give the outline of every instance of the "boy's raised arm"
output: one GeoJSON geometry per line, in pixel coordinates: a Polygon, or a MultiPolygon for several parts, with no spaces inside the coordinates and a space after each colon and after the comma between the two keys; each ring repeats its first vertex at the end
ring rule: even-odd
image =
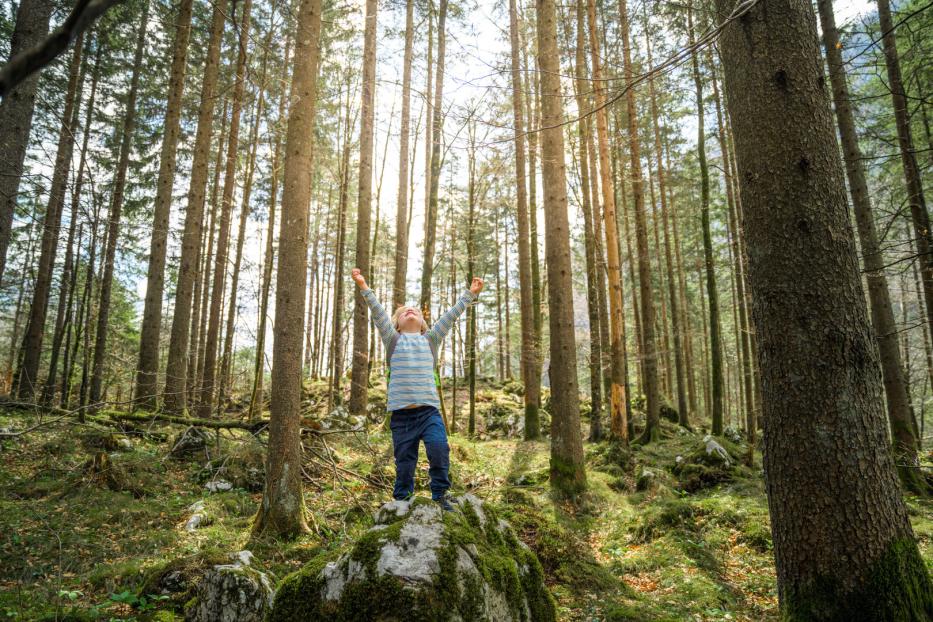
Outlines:
{"type": "Polygon", "coordinates": [[[466,309],[468,305],[476,299],[483,286],[483,280],[475,276],[469,289],[465,290],[456,303],[452,306],[441,316],[430,330],[425,334],[439,346],[441,341],[445,338],[456,320],[466,309]]]}
{"type": "Polygon", "coordinates": [[[394,336],[395,330],[390,318],[384,308],[378,300],[373,292],[367,285],[363,276],[358,268],[354,268],[351,273],[352,278],[361,291],[361,295],[372,311],[374,324],[379,331],[385,346],[389,343],[390,339],[394,336]]]}

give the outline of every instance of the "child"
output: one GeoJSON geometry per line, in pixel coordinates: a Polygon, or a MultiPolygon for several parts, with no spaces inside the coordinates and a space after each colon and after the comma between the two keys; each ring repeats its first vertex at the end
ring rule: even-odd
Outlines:
{"type": "Polygon", "coordinates": [[[401,500],[410,498],[414,491],[414,475],[419,453],[419,442],[423,440],[430,467],[429,472],[432,497],[446,511],[452,510],[447,492],[450,487],[449,475],[449,447],[443,420],[438,409],[440,404],[434,373],[436,354],[443,339],[457,319],[483,288],[483,279],[474,278],[470,287],[448,311],[429,329],[419,308],[401,305],[390,318],[367,284],[359,269],[353,268],[352,276],[373,314],[373,319],[385,345],[390,372],[387,393],[387,411],[391,411],[390,426],[392,434],[396,471],[393,498],[401,500]]]}

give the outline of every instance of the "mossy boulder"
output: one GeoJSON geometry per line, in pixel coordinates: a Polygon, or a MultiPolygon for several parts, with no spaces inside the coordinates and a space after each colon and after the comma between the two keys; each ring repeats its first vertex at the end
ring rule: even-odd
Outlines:
{"type": "Polygon", "coordinates": [[[252,554],[248,551],[240,551],[232,556],[233,563],[215,565],[207,570],[197,585],[194,599],[185,606],[185,618],[187,622],[263,622],[271,606],[274,592],[272,582],[266,574],[252,567],[252,554]]]}
{"type": "Polygon", "coordinates": [[[476,497],[469,494],[453,499],[454,511],[444,513],[437,504],[419,497],[410,502],[396,501],[387,503],[376,513],[375,524],[348,548],[323,553],[299,571],[286,577],[278,588],[269,622],[327,621],[432,622],[448,621],[548,622],[556,619],[555,603],[544,583],[543,570],[535,554],[517,538],[510,525],[476,497]]]}
{"type": "Polygon", "coordinates": [[[672,471],[678,478],[678,484],[680,489],[686,492],[695,492],[734,479],[737,461],[726,447],[730,443],[718,440],[710,435],[706,435],[702,441],[702,445],[685,456],[677,456],[672,471]]]}

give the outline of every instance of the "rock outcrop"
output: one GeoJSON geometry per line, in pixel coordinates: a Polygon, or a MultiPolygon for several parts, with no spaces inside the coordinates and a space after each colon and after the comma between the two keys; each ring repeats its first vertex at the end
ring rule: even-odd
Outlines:
{"type": "Polygon", "coordinates": [[[269,621],[274,622],[371,620],[377,622],[441,621],[468,622],[549,622],[555,620],[555,604],[544,583],[541,566],[535,554],[517,538],[510,526],[473,494],[453,499],[454,511],[444,513],[438,505],[426,499],[387,502],[376,514],[374,525],[349,548],[321,554],[303,569],[285,578],[278,588],[269,621]]]}
{"type": "Polygon", "coordinates": [[[195,599],[186,606],[185,617],[186,622],[263,622],[272,602],[274,592],[271,581],[266,574],[251,567],[252,555],[249,551],[241,551],[233,555],[233,563],[215,565],[207,570],[197,584],[195,599]]]}

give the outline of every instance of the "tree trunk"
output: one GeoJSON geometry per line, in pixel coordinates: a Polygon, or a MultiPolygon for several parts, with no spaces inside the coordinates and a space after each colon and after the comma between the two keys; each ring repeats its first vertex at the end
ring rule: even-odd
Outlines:
{"type": "Polygon", "coordinates": [[[587,6],[590,52],[595,100],[595,110],[600,181],[606,240],[609,296],[611,355],[610,416],[610,437],[615,441],[628,442],[625,384],[625,348],[622,340],[624,316],[622,296],[623,289],[618,239],[614,184],[612,179],[610,162],[608,121],[606,107],[605,83],[602,78],[601,59],[595,1],[588,0],[587,6]]]}
{"type": "MultiPolygon", "coordinates": [[[[933,616],[933,588],[916,544],[886,439],[880,371],[871,336],[842,175],[811,5],[803,0],[770,0],[767,5],[759,4],[725,28],[721,38],[726,76],[726,94],[733,126],[749,253],[749,283],[758,338],[764,409],[764,467],[774,543],[779,599],[785,617],[790,620],[925,620],[933,616]]],[[[734,9],[730,0],[717,0],[720,22],[734,9]]]]}
{"type": "Polygon", "coordinates": [[[199,388],[197,411],[199,418],[210,418],[215,402],[215,387],[217,375],[217,359],[220,337],[222,308],[224,296],[230,237],[230,230],[239,148],[239,130],[245,80],[248,40],[251,15],[251,0],[244,0],[239,31],[238,49],[224,175],[224,181],[221,199],[219,227],[211,288],[210,308],[206,333],[203,378],[199,388]]]}
{"type": "MultiPolygon", "coordinates": [[[[268,304],[272,278],[274,257],[274,234],[276,206],[280,173],[280,164],[282,157],[282,132],[275,128],[273,144],[271,146],[272,154],[268,217],[268,225],[263,263],[263,272],[260,295],[260,308],[257,331],[255,369],[249,410],[251,419],[258,417],[261,413],[264,402],[263,392],[265,361],[265,344],[268,319],[268,304]]],[[[283,91],[279,98],[277,124],[285,120],[286,93],[283,91]]],[[[283,64],[283,76],[287,76],[291,40],[289,36],[286,40],[283,64]]]]}
{"type": "Polygon", "coordinates": [[[928,322],[933,329],[933,233],[930,229],[930,222],[924,195],[921,172],[917,162],[911,131],[906,92],[901,73],[899,57],[896,42],[896,34],[892,19],[889,0],[877,0],[879,23],[882,33],[882,40],[888,79],[888,87],[891,93],[894,115],[906,189],[919,256],[922,263],[922,279],[928,322]]]}
{"type": "MultiPolygon", "coordinates": [[[[78,230],[78,203],[83,182],[83,171],[78,171],[72,198],[69,227],[66,245],[66,251],[60,285],[48,374],[43,389],[41,400],[43,404],[51,405],[56,391],[56,378],[58,371],[58,364],[65,335],[66,318],[71,309],[75,256],[74,251],[75,237],[78,230]]],[[[73,145],[79,123],[80,102],[87,66],[87,57],[82,55],[85,37],[81,36],[75,46],[75,56],[82,56],[82,64],[75,93],[76,98],[72,106],[72,115],[69,126],[71,135],[66,148],[68,161],[64,168],[70,168],[73,145]]],[[[95,63],[91,93],[89,101],[87,119],[93,115],[94,100],[99,72],[99,64],[95,63]]],[[[87,142],[87,127],[82,144],[82,160],[86,154],[87,142]]],[[[64,188],[62,188],[60,201],[64,202],[64,188]]]]}
{"type": "MultiPolygon", "coordinates": [[[[705,149],[705,106],[699,64],[698,53],[694,52],[692,56],[692,70],[695,87],[698,123],[698,143],[697,150],[700,169],[701,185],[701,221],[707,296],[709,309],[710,361],[711,369],[711,407],[712,433],[718,435],[723,433],[723,384],[721,328],[717,287],[710,226],[710,201],[709,174],[705,149]]],[[[693,19],[693,7],[688,12],[689,38],[692,46],[695,41],[693,19]]]]}
{"type": "Polygon", "coordinates": [[[519,52],[520,48],[518,28],[517,0],[509,0],[509,10],[513,117],[515,149],[516,195],[518,257],[521,330],[521,366],[524,385],[524,440],[534,440],[540,437],[539,409],[540,397],[540,376],[538,372],[539,344],[536,336],[532,290],[529,286],[532,280],[528,201],[526,190],[525,136],[523,95],[519,52]]]}
{"type": "MultiPolygon", "coordinates": [[[[355,265],[362,270],[363,274],[370,275],[371,259],[370,243],[373,163],[374,103],[376,84],[376,37],[378,0],[366,0],[363,61],[361,115],[360,126],[360,151],[355,265]]],[[[369,321],[368,307],[359,290],[355,287],[354,298],[354,314],[353,349],[349,411],[358,416],[364,416],[368,399],[369,373],[369,321]]]]}
{"type": "Polygon", "coordinates": [[[396,247],[392,310],[404,305],[406,297],[406,281],[408,262],[408,236],[407,223],[408,213],[410,120],[411,92],[411,81],[414,31],[413,18],[414,0],[406,0],[406,21],[402,93],[402,103],[400,129],[400,145],[396,224],[396,247]]]}
{"type": "MultiPolygon", "coordinates": [[[[38,387],[38,375],[56,255],[60,244],[60,229],[78,119],[77,110],[80,106],[80,92],[83,82],[81,73],[83,37],[75,45],[69,67],[69,76],[48,201],[43,222],[43,233],[39,260],[31,305],[21,347],[22,358],[15,382],[16,392],[20,400],[31,401],[38,387]]],[[[60,344],[60,338],[53,346],[53,361],[57,367],[57,350],[60,344]]],[[[50,372],[54,379],[54,366],[50,372]]]]}
{"type": "Polygon", "coordinates": [[[157,406],[160,332],[162,324],[162,307],[169,221],[175,177],[177,146],[180,136],[180,123],[186,68],[188,43],[190,36],[193,0],[182,0],[178,8],[166,107],[155,200],[147,279],[147,285],[140,339],[140,343],[135,392],[135,406],[154,411],[157,406]]]}
{"type": "Polygon", "coordinates": [[[432,110],[431,133],[430,169],[427,213],[425,219],[425,235],[421,282],[420,306],[425,319],[430,323],[431,286],[432,282],[438,206],[439,181],[443,155],[441,141],[443,129],[443,94],[446,42],[446,19],[449,0],[440,0],[438,20],[438,49],[434,99],[432,110]]]}
{"type": "Polygon", "coordinates": [[[850,100],[839,39],[831,0],[818,0],[818,6],[836,113],[836,118],[842,143],[845,168],[855,214],[868,288],[871,317],[876,342],[878,346],[889,421],[894,442],[894,455],[901,481],[908,490],[917,493],[925,492],[926,484],[919,469],[916,438],[913,429],[908,397],[898,344],[898,331],[894,316],[884,269],[884,260],[878,241],[867,182],[865,177],[850,100]]]}
{"type": "MultiPolygon", "coordinates": [[[[24,167],[24,161],[30,135],[39,73],[35,72],[21,82],[15,89],[0,100],[0,153],[5,154],[0,161],[0,284],[2,282],[8,249],[11,239],[13,218],[24,167]]],[[[54,3],[50,0],[22,0],[17,8],[15,25],[10,41],[10,59],[30,49],[44,39],[48,32],[49,21],[54,3]]]]}
{"type": "Polygon", "coordinates": [[[602,438],[602,356],[600,336],[599,299],[596,288],[600,287],[594,237],[592,206],[590,195],[590,172],[588,164],[587,144],[589,143],[588,128],[584,115],[590,109],[585,94],[588,87],[586,83],[585,34],[584,12],[582,3],[578,2],[576,6],[575,94],[577,103],[577,125],[580,174],[581,208],[584,220],[584,238],[587,284],[587,300],[590,340],[590,391],[591,401],[589,441],[598,443],[602,438]]]}
{"type": "Polygon", "coordinates": [[[537,30],[542,108],[542,152],[546,229],[546,261],[548,276],[549,327],[550,331],[550,363],[548,371],[551,388],[551,434],[550,483],[559,495],[573,497],[587,489],[579,416],[579,403],[572,295],[573,290],[564,155],[562,97],[560,83],[560,70],[557,43],[556,10],[554,0],[537,0],[537,30]]]}
{"type": "Polygon", "coordinates": [[[205,197],[211,146],[212,127],[217,94],[217,80],[219,71],[220,49],[228,3],[224,0],[220,0],[214,6],[202,80],[198,117],[183,234],[166,371],[166,380],[163,403],[167,412],[180,413],[186,410],[187,396],[189,342],[195,281],[198,277],[205,197]]]}
{"type": "Polygon", "coordinates": [[[103,379],[112,291],[114,276],[116,247],[118,243],[124,198],[126,179],[132,147],[136,116],[136,102],[146,40],[150,3],[146,0],[143,6],[142,15],[138,32],[131,80],[125,108],[118,164],[108,216],[108,235],[101,285],[90,390],[90,402],[94,409],[98,408],[103,397],[103,379]]]}
{"type": "MultiPolygon", "coordinates": [[[[663,225],[665,266],[667,276],[668,294],[670,301],[670,310],[677,391],[678,418],[680,425],[689,429],[689,413],[687,403],[686,378],[684,359],[684,350],[679,301],[672,252],[672,243],[669,233],[669,226],[673,207],[668,200],[666,172],[663,160],[659,109],[655,89],[654,76],[649,77],[649,86],[654,142],[662,225],[663,225]]],[[[653,66],[650,41],[650,37],[646,35],[646,43],[648,66],[653,66]]]]}
{"type": "Polygon", "coordinates": [[[314,144],[314,123],[321,41],[321,0],[302,0],[298,8],[295,57],[291,85],[289,117],[285,147],[284,177],[277,274],[288,274],[291,287],[277,287],[276,294],[268,454],[263,499],[251,532],[256,535],[292,536],[307,532],[301,473],[302,455],[300,433],[300,410],[302,378],[301,340],[307,276],[307,228],[311,196],[312,160],[314,144]]]}

